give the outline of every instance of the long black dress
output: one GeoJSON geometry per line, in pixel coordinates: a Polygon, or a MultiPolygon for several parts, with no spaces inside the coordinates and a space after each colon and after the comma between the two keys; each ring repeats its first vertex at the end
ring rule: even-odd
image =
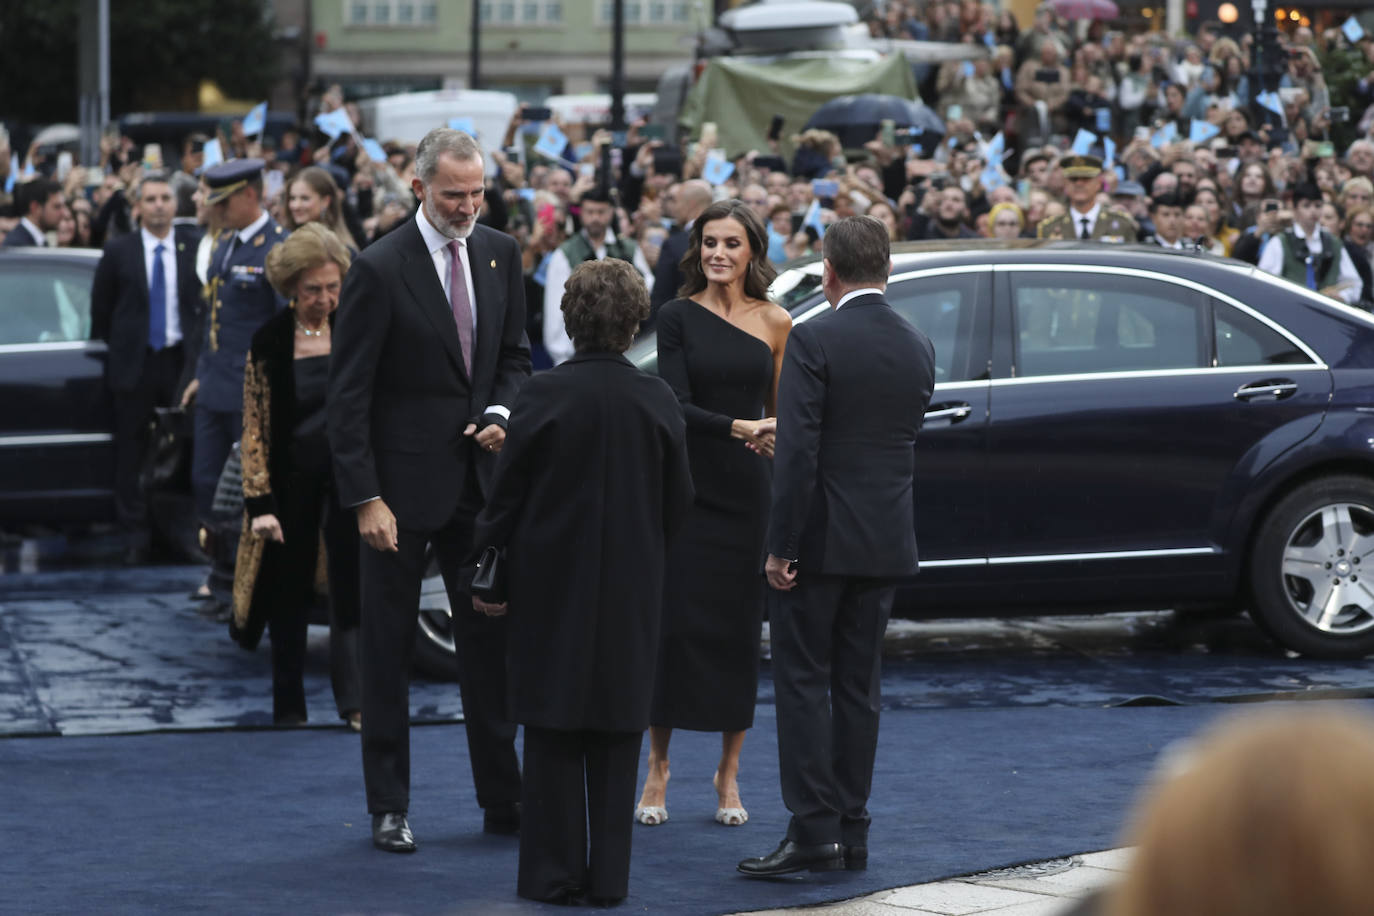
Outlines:
{"type": "Polygon", "coordinates": [[[761,572],[770,498],[770,462],[729,436],[733,418],[761,419],[775,369],[770,345],[687,298],[665,302],[658,317],[659,375],[671,385],[683,408],[687,426],[687,447],[696,496],[685,523],[671,543],[666,574],[662,633],[651,716],[654,726],[709,731],[737,731],[752,726],[757,689],[764,581],[761,572]]]}

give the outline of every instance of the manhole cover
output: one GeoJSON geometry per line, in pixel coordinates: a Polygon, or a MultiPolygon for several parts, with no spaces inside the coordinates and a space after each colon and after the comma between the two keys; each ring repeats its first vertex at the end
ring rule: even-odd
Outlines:
{"type": "Polygon", "coordinates": [[[1052,859],[1024,865],[992,870],[972,875],[965,879],[969,881],[998,880],[1026,878],[1033,879],[1061,873],[1081,865],[1082,861],[1078,856],[1052,859]]]}

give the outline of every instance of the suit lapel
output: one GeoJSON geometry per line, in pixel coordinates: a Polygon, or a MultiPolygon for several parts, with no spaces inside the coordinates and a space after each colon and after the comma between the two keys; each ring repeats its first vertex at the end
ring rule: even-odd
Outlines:
{"type": "MultiPolygon", "coordinates": [[[[401,273],[402,279],[418,307],[434,327],[451,361],[464,377],[468,377],[463,362],[460,343],[452,311],[434,268],[433,261],[417,226],[411,219],[401,231],[408,234],[399,247],[402,256],[401,273]]],[[[479,320],[479,330],[483,322],[479,320]]],[[[474,266],[474,284],[476,271],[474,266]]]]}
{"type": "Polygon", "coordinates": [[[479,365],[484,365],[497,348],[504,320],[504,301],[499,282],[499,272],[492,257],[492,250],[487,241],[484,227],[477,225],[468,241],[468,252],[473,281],[475,300],[474,307],[477,311],[477,322],[473,356],[474,376],[479,365]]]}

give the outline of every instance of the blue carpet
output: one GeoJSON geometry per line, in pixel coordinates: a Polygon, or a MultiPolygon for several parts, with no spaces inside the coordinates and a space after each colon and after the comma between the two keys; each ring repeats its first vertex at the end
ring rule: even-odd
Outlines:
{"type": "MultiPolygon", "coordinates": [[[[0,740],[6,804],[0,810],[0,882],[8,907],[36,913],[517,913],[553,911],[515,898],[516,841],[483,836],[472,793],[461,726],[415,728],[412,822],[422,849],[410,857],[373,852],[362,797],[357,738],[339,729],[0,740]]],[[[1114,709],[1040,708],[904,711],[885,714],[875,777],[870,870],[758,882],[734,874],[737,859],[770,851],[782,834],[786,817],[778,796],[773,722],[763,715],[747,741],[741,783],[752,820],[744,828],[723,828],[710,821],[715,802],[709,781],[719,746],[715,736],[681,732],[675,739],[667,825],[636,829],[630,898],[621,912],[685,914],[720,913],[821,902],[1005,865],[1113,846],[1125,811],[1161,748],[1218,715],[1219,706],[1114,709]]]]}
{"type": "MultiPolygon", "coordinates": [[[[246,654],[230,642],[223,626],[200,619],[186,598],[200,570],[165,567],[137,570],[89,570],[0,577],[0,808],[0,913],[550,913],[514,897],[516,842],[484,837],[473,795],[455,685],[413,682],[412,709],[414,749],[412,822],[422,848],[414,857],[389,856],[371,850],[356,736],[337,725],[328,695],[326,631],[312,627],[306,682],[312,729],[271,730],[268,649],[246,654]]],[[[764,666],[757,723],[746,744],[740,783],[751,822],[735,830],[714,825],[711,777],[719,751],[718,736],[681,732],[674,738],[669,824],[636,830],[630,901],[620,912],[703,914],[814,904],[882,889],[1116,845],[1121,820],[1160,749],[1227,710],[1226,701],[1369,695],[1368,665],[1287,659],[1241,618],[1196,628],[1161,614],[1097,619],[923,624],[890,644],[884,679],[885,709],[873,792],[870,870],[754,883],[733,872],[738,859],[772,851],[787,821],[779,798],[771,684],[764,666]],[[1120,708],[1139,700],[1186,705],[1120,708]]]]}

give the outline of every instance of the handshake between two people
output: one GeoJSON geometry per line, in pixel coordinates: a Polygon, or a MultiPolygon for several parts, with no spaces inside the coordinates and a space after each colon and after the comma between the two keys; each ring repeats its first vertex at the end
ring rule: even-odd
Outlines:
{"type": "Polygon", "coordinates": [[[760,420],[750,420],[736,419],[732,421],[731,437],[742,440],[746,447],[766,458],[773,458],[776,439],[776,417],[767,417],[760,420]]]}

